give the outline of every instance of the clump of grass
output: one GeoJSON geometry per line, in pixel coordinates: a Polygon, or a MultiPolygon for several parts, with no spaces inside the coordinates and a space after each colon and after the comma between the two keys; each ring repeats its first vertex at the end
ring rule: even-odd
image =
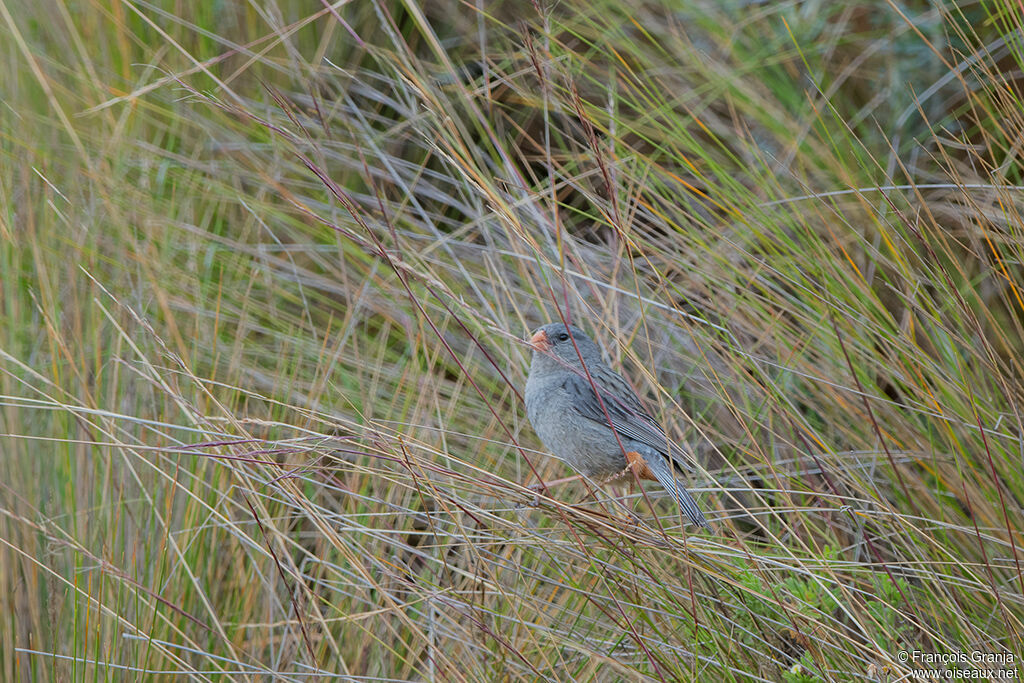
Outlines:
{"type": "Polygon", "coordinates": [[[899,652],[1021,652],[1021,296],[1021,195],[1018,19],[988,4],[910,12],[845,2],[802,8],[693,3],[569,3],[542,5],[369,2],[313,10],[285,1],[269,5],[135,6],[3,16],[9,62],[3,143],[0,307],[0,449],[0,669],[6,679],[180,676],[432,680],[897,680],[914,667],[899,652]],[[539,448],[520,408],[528,329],[562,314],[584,324],[702,465],[689,484],[712,513],[714,532],[688,533],[671,504],[651,490],[614,502],[581,484],[539,491],[527,487],[568,473],[539,448]]]}

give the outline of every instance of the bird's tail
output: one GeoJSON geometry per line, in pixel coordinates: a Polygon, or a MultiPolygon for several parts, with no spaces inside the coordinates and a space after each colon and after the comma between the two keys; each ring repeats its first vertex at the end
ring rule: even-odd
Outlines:
{"type": "Polygon", "coordinates": [[[690,493],[676,481],[670,465],[664,457],[650,457],[645,459],[651,472],[665,489],[675,497],[681,509],[693,524],[702,527],[709,527],[708,521],[690,493]]]}

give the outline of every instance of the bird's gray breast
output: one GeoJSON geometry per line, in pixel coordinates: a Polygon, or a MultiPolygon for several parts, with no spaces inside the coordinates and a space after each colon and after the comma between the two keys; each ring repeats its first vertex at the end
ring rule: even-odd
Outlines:
{"type": "Polygon", "coordinates": [[[561,441],[560,436],[565,429],[564,423],[571,417],[566,414],[571,408],[568,394],[562,388],[558,373],[547,373],[543,376],[538,376],[538,373],[530,372],[524,395],[528,418],[544,445],[551,450],[556,451],[556,442],[561,441]]]}
{"type": "Polygon", "coordinates": [[[564,373],[546,373],[539,377],[531,373],[524,394],[528,418],[544,446],[554,455],[560,458],[579,471],[592,477],[601,477],[616,473],[625,466],[622,451],[610,427],[583,416],[573,403],[578,399],[565,389],[566,377],[564,373]]]}

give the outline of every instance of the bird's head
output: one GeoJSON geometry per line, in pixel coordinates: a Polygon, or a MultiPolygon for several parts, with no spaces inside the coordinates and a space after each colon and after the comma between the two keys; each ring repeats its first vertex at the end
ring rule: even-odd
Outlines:
{"type": "Polygon", "coordinates": [[[541,357],[552,357],[562,364],[567,364],[573,367],[580,367],[580,356],[587,365],[599,362],[601,358],[600,348],[590,338],[587,334],[577,327],[571,325],[567,327],[561,323],[550,323],[534,330],[529,340],[529,344],[533,347],[535,363],[541,357]]]}

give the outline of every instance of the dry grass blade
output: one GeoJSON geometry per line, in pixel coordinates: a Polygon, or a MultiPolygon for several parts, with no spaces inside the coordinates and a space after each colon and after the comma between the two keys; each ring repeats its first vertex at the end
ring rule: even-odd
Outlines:
{"type": "Polygon", "coordinates": [[[65,3],[43,5],[0,3],[0,39],[11,67],[0,75],[0,164],[0,528],[0,679],[567,681],[647,680],[894,681],[911,677],[1013,672],[1024,653],[1023,421],[1024,257],[1020,16],[992,3],[886,7],[854,3],[461,2],[65,3]],[[521,411],[530,328],[565,315],[582,324],[701,468],[689,483],[715,527],[691,534],[672,502],[652,489],[619,497],[588,482],[545,488],[570,472],[540,448],[521,411]],[[934,664],[944,652],[980,656],[934,664]]]}

